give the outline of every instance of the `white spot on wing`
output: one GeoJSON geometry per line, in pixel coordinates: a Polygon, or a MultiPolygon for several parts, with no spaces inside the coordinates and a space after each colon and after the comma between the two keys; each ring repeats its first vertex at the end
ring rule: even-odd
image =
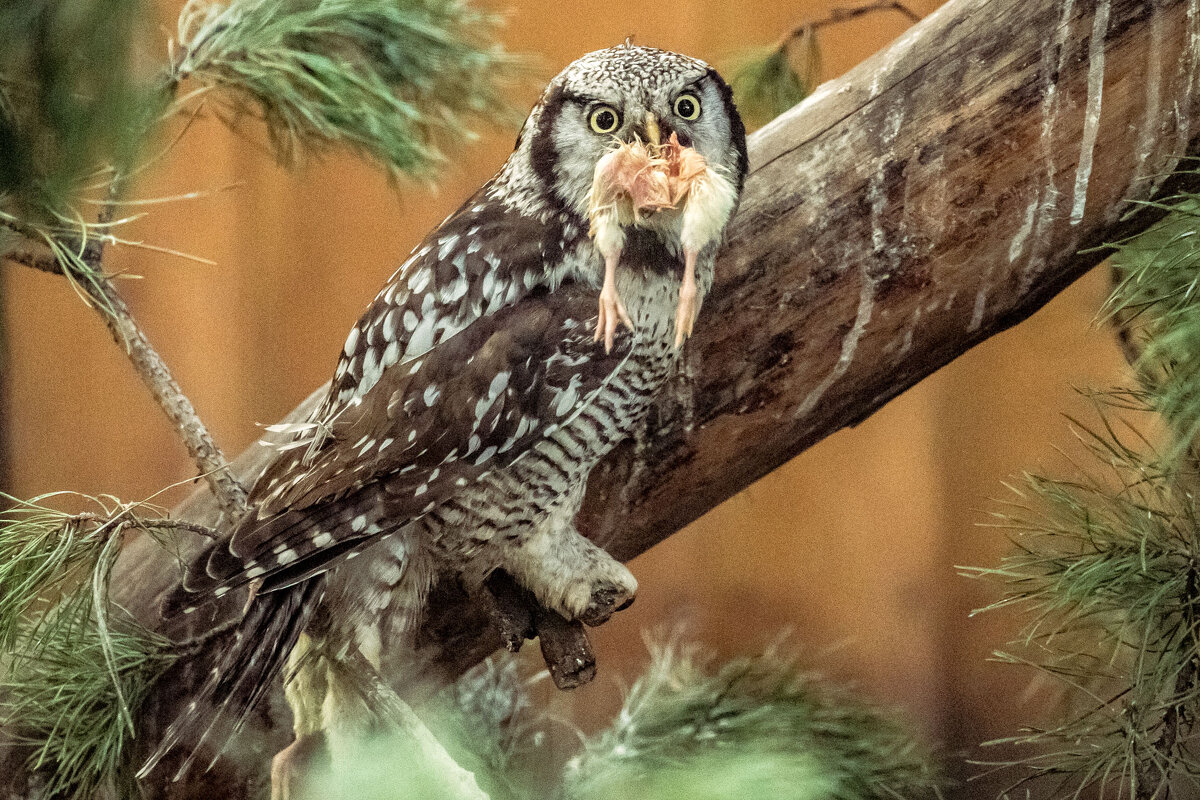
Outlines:
{"type": "Polygon", "coordinates": [[[426,314],[411,335],[405,353],[406,358],[411,358],[422,355],[433,347],[434,339],[434,333],[438,318],[436,314],[426,314]]]}
{"type": "Polygon", "coordinates": [[[445,260],[453,249],[457,244],[460,238],[458,234],[453,234],[439,239],[439,243],[438,260],[445,260]]]}

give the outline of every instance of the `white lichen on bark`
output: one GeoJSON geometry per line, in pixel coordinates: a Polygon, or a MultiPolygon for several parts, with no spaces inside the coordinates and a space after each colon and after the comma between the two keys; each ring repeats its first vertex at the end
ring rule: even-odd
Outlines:
{"type": "Polygon", "coordinates": [[[1045,264],[1050,242],[1050,230],[1053,226],[1059,200],[1054,153],[1057,119],[1061,101],[1058,82],[1065,68],[1067,59],[1067,43],[1070,33],[1070,23],[1075,0],[1063,0],[1052,46],[1043,47],[1040,71],[1043,79],[1043,96],[1041,106],[1042,121],[1038,149],[1045,166],[1043,184],[1039,192],[1040,200],[1036,215],[1031,252],[1021,275],[1021,290],[1026,291],[1040,273],[1045,264]]]}
{"type": "MultiPolygon", "coordinates": [[[[1164,21],[1162,11],[1162,0],[1151,0],[1152,4],[1149,29],[1150,43],[1146,56],[1146,100],[1135,146],[1136,169],[1125,196],[1138,192],[1146,174],[1147,164],[1158,145],[1163,141],[1166,121],[1161,109],[1163,74],[1163,57],[1162,52],[1165,39],[1164,21]]],[[[1152,185],[1156,188],[1163,178],[1156,178],[1152,185]]]]}
{"type": "Polygon", "coordinates": [[[1074,196],[1070,224],[1076,226],[1083,220],[1089,183],[1102,110],[1103,88],[1105,69],[1105,36],[1107,32],[1110,10],[1110,0],[1101,0],[1095,11],[1088,50],[1089,65],[1087,77],[1087,98],[1080,149],[1080,156],[1077,167],[1074,188],[1074,196]]]}

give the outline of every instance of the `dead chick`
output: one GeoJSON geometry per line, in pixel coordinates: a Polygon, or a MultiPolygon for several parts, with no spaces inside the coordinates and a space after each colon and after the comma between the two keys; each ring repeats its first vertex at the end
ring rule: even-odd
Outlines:
{"type": "Polygon", "coordinates": [[[627,226],[674,228],[684,256],[684,269],[675,321],[675,347],[680,347],[693,330],[701,299],[696,279],[696,263],[701,251],[718,240],[738,197],[736,187],[692,147],[682,147],[675,132],[665,144],[657,142],[657,124],[650,120],[651,140],[647,145],[637,140],[620,145],[597,161],[589,203],[590,234],[606,265],[600,298],[596,340],[604,339],[606,350],[611,351],[618,323],[633,327],[616,287],[616,271],[625,242],[627,226]]]}

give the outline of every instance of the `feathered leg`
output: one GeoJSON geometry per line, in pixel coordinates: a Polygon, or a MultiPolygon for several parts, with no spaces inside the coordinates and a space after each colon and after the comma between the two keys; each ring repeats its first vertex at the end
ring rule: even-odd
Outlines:
{"type": "Polygon", "coordinates": [[[139,778],[148,775],[168,752],[186,739],[195,741],[191,751],[172,779],[178,781],[188,773],[201,752],[211,744],[214,751],[209,767],[216,761],[230,736],[237,732],[278,675],[294,645],[312,617],[325,590],[324,576],[304,581],[282,590],[261,594],[253,599],[231,642],[215,665],[207,682],[181,715],[170,725],[156,750],[139,771],[139,778]],[[192,735],[195,730],[202,731],[198,739],[192,735]]]}
{"type": "Polygon", "coordinates": [[[567,496],[557,510],[546,518],[534,533],[514,541],[497,542],[494,546],[501,548],[500,565],[519,583],[533,593],[542,606],[555,611],[570,620],[579,620],[589,625],[599,625],[613,614],[631,604],[637,592],[637,581],[627,568],[578,532],[573,525],[585,485],[579,485],[567,496]]]}

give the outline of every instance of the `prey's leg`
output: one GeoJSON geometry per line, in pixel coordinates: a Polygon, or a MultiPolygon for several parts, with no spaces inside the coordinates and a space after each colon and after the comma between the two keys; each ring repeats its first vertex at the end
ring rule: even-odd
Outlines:
{"type": "Polygon", "coordinates": [[[611,352],[615,338],[615,332],[619,322],[633,330],[633,324],[619,295],[616,286],[616,271],[622,250],[617,249],[605,256],[605,271],[602,289],[600,294],[598,322],[594,337],[594,341],[604,340],[606,352],[611,352]]]}
{"type": "Polygon", "coordinates": [[[271,767],[271,800],[293,800],[304,795],[302,788],[304,782],[314,770],[329,767],[329,754],[324,729],[323,707],[328,689],[326,665],[322,656],[317,653],[312,641],[307,634],[302,634],[289,657],[288,673],[292,678],[285,684],[285,696],[293,714],[294,742],[273,757],[271,767]]]}
{"type": "Polygon", "coordinates": [[[693,332],[695,320],[699,310],[699,292],[696,276],[696,264],[698,256],[698,250],[688,248],[685,252],[685,270],[679,293],[679,300],[675,320],[675,349],[680,348],[684,342],[693,332]]]}

